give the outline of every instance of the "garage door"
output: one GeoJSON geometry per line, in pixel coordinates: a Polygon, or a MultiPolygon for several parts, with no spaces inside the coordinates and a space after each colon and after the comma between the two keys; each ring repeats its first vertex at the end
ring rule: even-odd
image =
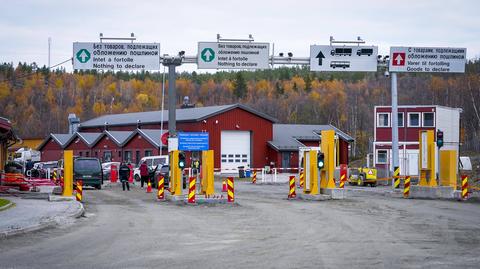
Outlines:
{"type": "Polygon", "coordinates": [[[250,154],[251,150],[250,131],[221,131],[221,169],[235,169],[240,166],[245,166],[250,165],[250,154]]]}

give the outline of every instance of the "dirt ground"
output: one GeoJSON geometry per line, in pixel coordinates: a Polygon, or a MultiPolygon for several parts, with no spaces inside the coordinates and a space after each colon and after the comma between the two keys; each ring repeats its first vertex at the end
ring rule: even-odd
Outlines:
{"type": "MultiPolygon", "coordinates": [[[[101,190],[84,190],[86,215],[74,224],[27,235],[7,239],[0,242],[0,268],[154,268],[383,268],[480,268],[480,201],[476,198],[466,202],[392,198],[386,194],[390,188],[383,187],[371,188],[349,187],[347,200],[319,201],[287,201],[288,185],[252,185],[246,182],[236,182],[236,205],[194,206],[181,206],[157,201],[154,193],[148,193],[136,186],[129,192],[123,192],[119,186],[108,186],[101,190]]],[[[221,186],[216,181],[218,192],[221,186]]]]}

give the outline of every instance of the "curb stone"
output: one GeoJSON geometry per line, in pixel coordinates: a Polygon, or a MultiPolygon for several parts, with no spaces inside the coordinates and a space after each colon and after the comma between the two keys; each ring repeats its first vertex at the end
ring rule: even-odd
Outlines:
{"type": "Polygon", "coordinates": [[[16,203],[14,203],[10,201],[9,202],[9,203],[4,206],[0,207],[0,211],[6,210],[16,205],[14,204],[16,203]]]}
{"type": "MultiPolygon", "coordinates": [[[[54,218],[49,220],[38,223],[37,224],[9,231],[0,231],[0,239],[4,238],[8,238],[17,235],[24,234],[36,231],[39,231],[47,228],[56,226],[60,221],[60,220],[54,218]]],[[[61,219],[66,218],[78,218],[84,214],[85,210],[85,209],[82,203],[75,201],[76,204],[77,202],[78,207],[77,211],[72,214],[68,215],[65,217],[60,217],[61,219]]]]}

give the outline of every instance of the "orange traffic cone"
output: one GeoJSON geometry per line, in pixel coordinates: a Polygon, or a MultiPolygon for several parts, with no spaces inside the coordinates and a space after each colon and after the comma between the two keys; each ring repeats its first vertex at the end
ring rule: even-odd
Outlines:
{"type": "Polygon", "coordinates": [[[151,193],[152,191],[152,187],[150,181],[148,181],[147,186],[146,193],[151,193]]]}
{"type": "Polygon", "coordinates": [[[223,180],[222,183],[222,192],[227,192],[227,185],[226,180],[223,180]]]}

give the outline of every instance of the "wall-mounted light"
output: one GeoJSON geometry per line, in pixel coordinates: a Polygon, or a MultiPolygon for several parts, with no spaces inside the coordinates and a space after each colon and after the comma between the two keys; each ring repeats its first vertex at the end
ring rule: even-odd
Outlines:
{"type": "Polygon", "coordinates": [[[218,124],[219,123],[218,120],[215,120],[215,124],[218,124]]]}

